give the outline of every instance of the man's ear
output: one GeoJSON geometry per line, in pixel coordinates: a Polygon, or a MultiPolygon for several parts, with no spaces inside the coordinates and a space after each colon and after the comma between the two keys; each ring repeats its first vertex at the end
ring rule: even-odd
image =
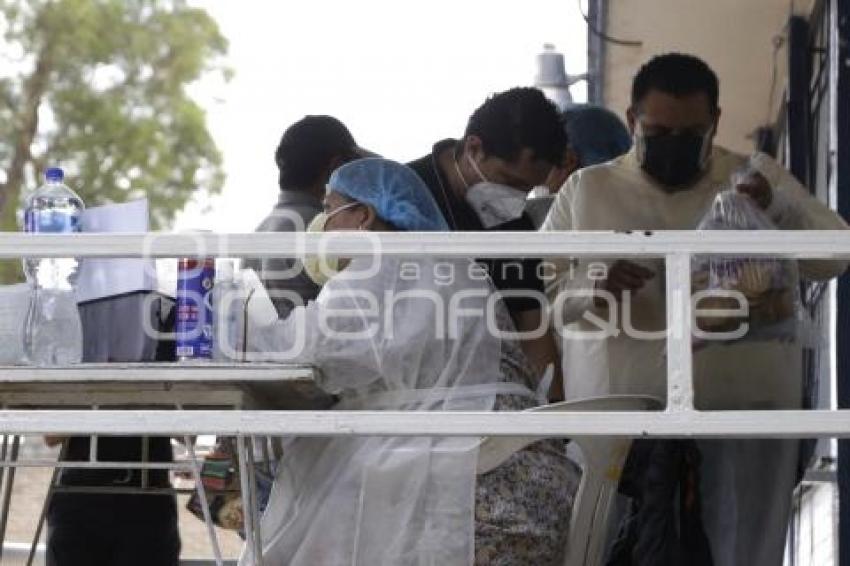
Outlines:
{"type": "Polygon", "coordinates": [[[475,135],[468,135],[464,140],[464,152],[471,157],[475,158],[479,156],[483,157],[484,150],[481,138],[475,135]]]}
{"type": "Polygon", "coordinates": [[[571,148],[567,148],[564,157],[563,168],[568,176],[580,167],[580,160],[578,154],[575,150],[571,148]]]}
{"type": "Polygon", "coordinates": [[[718,132],[720,119],[721,115],[721,108],[718,107],[716,110],[714,120],[714,133],[712,137],[716,136],[718,132]]]}

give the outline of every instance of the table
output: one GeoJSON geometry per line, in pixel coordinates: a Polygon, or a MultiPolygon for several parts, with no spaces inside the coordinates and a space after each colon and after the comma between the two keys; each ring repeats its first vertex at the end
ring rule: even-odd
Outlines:
{"type": "MultiPolygon", "coordinates": [[[[203,408],[285,410],[328,409],[335,399],[318,386],[316,369],[306,366],[258,363],[234,364],[191,362],[187,363],[81,364],[64,367],[0,367],[0,406],[4,409],[63,409],[84,407],[98,409],[167,408],[186,411],[203,408]]],[[[74,467],[141,469],[143,478],[140,493],[144,491],[146,469],[184,469],[192,472],[217,565],[223,564],[200,474],[201,469],[190,438],[184,438],[190,457],[190,462],[102,462],[97,460],[96,437],[92,437],[90,459],[86,462],[43,461],[18,460],[19,437],[4,435],[0,447],[0,541],[4,541],[15,471],[18,467],[41,466],[54,468],[54,475],[31,548],[28,564],[32,561],[51,498],[57,487],[59,469],[74,467]]],[[[241,436],[236,441],[248,549],[261,562],[259,516],[257,505],[254,472],[254,438],[241,436]]]]}

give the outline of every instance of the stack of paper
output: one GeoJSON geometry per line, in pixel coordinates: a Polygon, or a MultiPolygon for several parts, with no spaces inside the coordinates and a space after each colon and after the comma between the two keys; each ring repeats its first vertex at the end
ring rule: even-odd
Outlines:
{"type": "MultiPolygon", "coordinates": [[[[156,289],[156,269],[153,260],[136,258],[123,259],[86,259],[82,261],[76,291],[78,303],[140,291],[150,291],[156,289]]],[[[104,233],[147,233],[149,228],[148,201],[144,199],[121,204],[114,204],[91,208],[85,211],[82,224],[83,232],[104,233]]]]}

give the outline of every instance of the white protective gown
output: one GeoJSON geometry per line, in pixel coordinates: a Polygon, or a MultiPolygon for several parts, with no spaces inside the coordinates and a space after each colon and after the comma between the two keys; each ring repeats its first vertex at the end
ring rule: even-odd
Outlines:
{"type": "MultiPolygon", "coordinates": [[[[357,259],[324,287],[316,301],[295,310],[291,316],[259,331],[254,329],[252,347],[265,360],[285,359],[314,365],[321,370],[321,386],[342,397],[337,409],[406,410],[491,410],[497,393],[531,393],[517,384],[498,383],[501,340],[487,329],[485,308],[492,291],[489,281],[469,261],[405,260],[382,258],[376,273],[363,277],[371,258],[357,259]],[[280,357],[271,353],[288,351],[300,340],[298,354],[280,357]]],[[[455,566],[471,565],[474,551],[474,493],[478,438],[420,438],[340,437],[290,439],[284,446],[284,455],[262,524],[262,534],[265,564],[271,566],[455,566]]],[[[253,565],[246,549],[241,566],[253,565]]]]}
{"type": "MultiPolygon", "coordinates": [[[[773,566],[781,563],[797,460],[798,441],[743,440],[701,442],[704,509],[704,521],[716,565],[773,566]]],[[[633,151],[611,162],[575,172],[562,187],[541,230],[628,231],[694,229],[718,192],[728,187],[731,173],[747,163],[747,158],[715,146],[706,175],[693,187],[677,193],[667,193],[642,171],[633,151]]],[[[613,393],[649,394],[666,399],[666,361],[664,333],[636,337],[634,330],[656,332],[666,328],[664,261],[644,259],[639,262],[654,271],[656,276],[632,297],[630,309],[621,308],[614,327],[621,332],[614,337],[561,340],[567,398],[613,393]],[[631,319],[622,318],[627,309],[631,319]]],[[[742,342],[729,345],[709,345],[695,352],[694,365],[696,404],[699,409],[743,409],[800,408],[802,400],[802,343],[742,342]]],[[[767,213],[780,229],[847,229],[842,219],[813,197],[795,179],[768,156],[755,153],[748,162],[772,184],[774,198],[767,213]]],[[[560,312],[553,312],[554,320],[562,317],[569,331],[584,333],[600,330],[600,325],[587,319],[613,320],[607,310],[596,308],[588,297],[562,301],[560,312]]],[[[561,261],[560,277],[549,292],[587,290],[594,288],[587,266],[592,263],[611,265],[611,260],[580,260],[571,267],[561,261]]],[[[846,266],[840,262],[799,261],[799,275],[812,280],[828,279],[841,273],[846,266]]]]}

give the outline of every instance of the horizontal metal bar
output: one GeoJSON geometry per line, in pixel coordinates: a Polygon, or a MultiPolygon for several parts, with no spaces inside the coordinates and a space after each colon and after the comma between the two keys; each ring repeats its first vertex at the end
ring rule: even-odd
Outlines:
{"type": "Polygon", "coordinates": [[[86,234],[68,235],[0,233],[0,258],[16,258],[24,256],[57,257],[138,257],[159,258],[182,257],[274,257],[313,254],[320,250],[336,255],[369,256],[379,253],[391,256],[487,257],[547,257],[570,256],[613,257],[659,257],[669,253],[773,255],[785,257],[850,258],[850,231],[778,231],[703,231],[613,232],[466,232],[462,234],[445,232],[410,233],[339,232],[326,234],[286,233],[221,234],[206,233],[192,234],[153,233],[145,234],[86,234]]]}
{"type": "Polygon", "coordinates": [[[42,468],[40,467],[75,469],[100,469],[161,470],[193,471],[193,464],[189,462],[117,462],[95,461],[62,461],[42,459],[28,459],[30,460],[0,461],[0,468],[42,468]]]}
{"type": "MultiPolygon", "coordinates": [[[[140,409],[176,409],[178,404],[185,409],[213,409],[258,408],[248,387],[237,385],[197,385],[164,383],[159,391],[147,390],[144,384],[128,381],[119,383],[95,384],[79,384],[21,383],[13,385],[21,392],[8,390],[12,385],[0,383],[0,403],[8,408],[31,409],[87,409],[94,405],[104,408],[123,409],[133,408],[140,409]]],[[[309,406],[291,407],[269,403],[261,406],[268,409],[313,408],[309,406]]]]}
{"type": "MultiPolygon", "coordinates": [[[[53,488],[54,493],[87,494],[115,494],[138,495],[190,495],[196,493],[196,488],[162,488],[150,487],[146,488],[136,487],[122,487],[109,485],[100,487],[94,486],[58,486],[53,488]]],[[[239,490],[232,490],[215,490],[215,494],[235,493],[239,493],[239,490]]]]}
{"type": "Polygon", "coordinates": [[[0,434],[51,434],[174,435],[197,434],[269,436],[515,436],[568,437],[585,436],[787,438],[820,437],[850,437],[850,410],[777,411],[577,412],[548,413],[498,412],[283,411],[33,411],[8,410],[0,412],[0,434]]]}
{"type": "Polygon", "coordinates": [[[0,366],[0,384],[45,382],[52,383],[156,382],[187,383],[246,382],[262,382],[279,383],[283,381],[313,380],[317,371],[309,366],[259,363],[233,364],[221,364],[198,362],[180,363],[134,364],[79,364],[68,366],[38,367],[24,366],[0,366]]]}

